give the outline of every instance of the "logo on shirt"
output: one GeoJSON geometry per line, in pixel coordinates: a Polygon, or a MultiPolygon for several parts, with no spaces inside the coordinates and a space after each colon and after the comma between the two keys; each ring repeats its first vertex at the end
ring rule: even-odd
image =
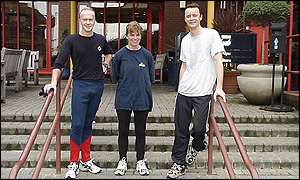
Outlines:
{"type": "Polygon", "coordinates": [[[145,66],[145,65],[142,61],[139,65],[139,67],[144,68],[145,66]]]}
{"type": "Polygon", "coordinates": [[[101,46],[98,46],[97,48],[99,52],[102,50],[101,46]]]}

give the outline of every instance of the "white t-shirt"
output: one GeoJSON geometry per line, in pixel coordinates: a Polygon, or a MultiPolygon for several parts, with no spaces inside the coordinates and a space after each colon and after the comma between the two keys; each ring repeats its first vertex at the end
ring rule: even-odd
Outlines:
{"type": "Polygon", "coordinates": [[[216,81],[216,74],[213,57],[217,52],[226,53],[221,39],[219,34],[216,30],[212,29],[205,28],[201,28],[199,35],[195,36],[191,36],[191,33],[189,33],[182,39],[181,48],[180,60],[186,64],[186,69],[182,76],[180,83],[179,81],[178,93],[183,95],[192,97],[208,95],[213,93],[213,87],[216,81]]]}

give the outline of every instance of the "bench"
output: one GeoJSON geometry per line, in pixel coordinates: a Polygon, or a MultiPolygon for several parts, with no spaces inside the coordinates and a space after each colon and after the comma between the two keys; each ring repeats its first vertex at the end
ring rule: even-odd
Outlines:
{"type": "Polygon", "coordinates": [[[28,85],[28,82],[27,69],[29,63],[30,55],[31,51],[29,50],[25,50],[26,53],[25,54],[24,62],[22,68],[22,79],[25,80],[25,87],[29,86],[28,85]]]}
{"type": "Polygon", "coordinates": [[[31,75],[33,75],[34,84],[38,86],[38,69],[39,51],[35,51],[18,49],[11,49],[3,47],[1,51],[1,101],[5,102],[6,96],[6,86],[10,86],[11,82],[9,81],[14,81],[14,88],[16,92],[20,91],[22,88],[24,79],[26,88],[28,85],[28,80],[31,80],[31,75]]]}
{"type": "Polygon", "coordinates": [[[1,101],[5,102],[6,98],[6,81],[8,86],[9,84],[10,86],[10,81],[15,81],[14,86],[15,91],[17,92],[21,90],[22,88],[22,80],[23,82],[22,70],[25,58],[26,50],[12,49],[10,49],[3,47],[1,51],[1,101]]]}
{"type": "Polygon", "coordinates": [[[167,54],[165,53],[161,54],[157,54],[155,60],[155,82],[163,83],[163,70],[164,64],[166,57],[167,54]]]}
{"type": "Polygon", "coordinates": [[[34,84],[37,85],[38,85],[39,77],[38,72],[39,66],[38,68],[39,55],[39,51],[29,51],[30,53],[27,66],[25,66],[27,71],[23,72],[27,74],[23,74],[25,80],[25,76],[27,76],[26,78],[27,80],[31,80],[33,77],[34,84]]]}
{"type": "Polygon", "coordinates": [[[5,85],[5,80],[6,78],[5,79],[4,66],[5,62],[4,64],[4,59],[3,48],[1,51],[1,102],[4,101],[5,101],[6,94],[5,91],[6,90],[5,85]]]}

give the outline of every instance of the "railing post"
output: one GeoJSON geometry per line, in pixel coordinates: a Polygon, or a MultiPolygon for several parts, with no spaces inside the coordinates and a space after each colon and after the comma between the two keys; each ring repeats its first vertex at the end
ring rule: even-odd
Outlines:
{"type": "MultiPolygon", "coordinates": [[[[248,155],[245,147],[242,141],[239,133],[236,127],[229,111],[227,106],[221,97],[217,96],[219,97],[217,97],[220,104],[226,120],[229,126],[231,132],[234,138],[236,144],[239,150],[239,152],[243,160],[243,161],[251,175],[253,179],[258,179],[259,177],[256,169],[253,165],[248,155]]],[[[217,137],[217,134],[216,135],[217,137]]]]}
{"type": "Polygon", "coordinates": [[[57,89],[56,100],[56,113],[59,113],[58,119],[57,120],[55,132],[56,132],[56,174],[61,174],[61,115],[60,115],[62,110],[62,106],[60,102],[61,92],[61,81],[58,81],[57,89]]]}
{"type": "MultiPolygon", "coordinates": [[[[291,71],[292,69],[292,37],[291,37],[289,38],[288,39],[288,60],[287,67],[288,69],[286,70],[291,71]]],[[[294,13],[293,6],[294,4],[292,0],[290,2],[290,8],[289,25],[289,36],[292,36],[293,32],[293,11],[294,13]]],[[[287,75],[287,91],[291,91],[291,75],[293,74],[289,73],[287,75]]]]}
{"type": "Polygon", "coordinates": [[[9,179],[16,179],[19,171],[23,166],[28,157],[29,154],[33,145],[39,130],[43,120],[45,116],[52,99],[53,95],[53,93],[50,93],[47,98],[44,104],[37,120],[31,133],[29,138],[28,139],[24,149],[19,159],[12,168],[10,172],[9,179]]]}
{"type": "MultiPolygon", "coordinates": [[[[62,98],[60,97],[61,93],[61,81],[58,82],[56,94],[56,111],[55,116],[53,122],[51,126],[43,147],[40,153],[37,158],[36,168],[34,170],[33,174],[32,179],[37,179],[39,175],[44,161],[50,145],[54,132],[56,132],[56,173],[59,174],[61,173],[61,130],[60,125],[61,117],[61,113],[65,100],[70,88],[72,81],[72,75],[70,75],[69,79],[66,85],[62,98]]],[[[9,179],[15,179],[19,171],[22,167],[28,156],[31,150],[31,148],[36,138],[38,132],[40,128],[42,121],[44,118],[52,99],[54,92],[50,91],[48,95],[38,119],[26,144],[26,146],[21,155],[19,159],[12,168],[10,172],[9,179]]]]}
{"type": "Polygon", "coordinates": [[[214,131],[211,120],[211,117],[214,117],[214,103],[215,105],[213,98],[212,99],[210,105],[210,110],[209,117],[208,121],[209,119],[209,124],[208,139],[209,143],[208,141],[208,172],[207,172],[210,176],[212,173],[213,157],[213,135],[214,131]]]}

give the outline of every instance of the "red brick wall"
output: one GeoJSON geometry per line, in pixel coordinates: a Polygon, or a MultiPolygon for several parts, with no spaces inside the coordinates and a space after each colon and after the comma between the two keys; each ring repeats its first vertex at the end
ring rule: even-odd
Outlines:
{"type": "Polygon", "coordinates": [[[70,32],[70,6],[71,2],[69,1],[59,1],[59,38],[61,42],[61,37],[63,32],[65,31],[63,30],[67,30],[69,34],[70,32]]]}

